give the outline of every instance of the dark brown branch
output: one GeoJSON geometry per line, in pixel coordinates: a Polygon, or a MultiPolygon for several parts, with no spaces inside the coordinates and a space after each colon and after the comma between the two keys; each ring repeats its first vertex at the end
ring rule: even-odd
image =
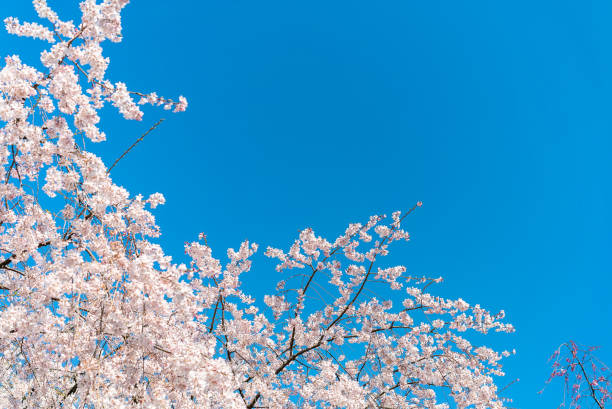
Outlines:
{"type": "MultiPolygon", "coordinates": [[[[4,268],[8,266],[16,256],[17,255],[13,254],[12,255],[8,257],[0,263],[0,268],[4,268]]],[[[41,248],[49,245],[52,243],[49,241],[44,241],[46,242],[39,243],[39,244],[37,247],[37,248],[41,248]]]]}
{"type": "MultiPolygon", "coordinates": [[[[294,354],[289,357],[280,367],[275,370],[275,375],[277,375],[281,372],[292,362],[305,353],[310,351],[322,345],[324,336],[322,336],[317,343],[294,354]]],[[[258,392],[251,402],[247,405],[247,409],[252,409],[259,398],[262,395],[258,392]]]]}
{"type": "Polygon", "coordinates": [[[577,358],[577,362],[579,366],[580,367],[586,381],[589,386],[592,398],[596,402],[600,409],[604,409],[603,405],[599,401],[596,396],[595,391],[589,379],[581,361],[577,358]]]}

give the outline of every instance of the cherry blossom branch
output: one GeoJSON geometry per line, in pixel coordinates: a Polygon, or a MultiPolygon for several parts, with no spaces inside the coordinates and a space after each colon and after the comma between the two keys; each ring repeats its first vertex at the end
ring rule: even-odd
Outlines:
{"type": "MultiPolygon", "coordinates": [[[[570,408],[580,408],[580,402],[587,397],[579,392],[585,384],[589,391],[588,396],[600,409],[604,409],[606,403],[612,401],[612,384],[609,377],[604,375],[604,371],[609,373],[609,369],[596,358],[592,353],[598,347],[583,347],[570,340],[566,343],[562,344],[551,356],[550,360],[554,360],[552,365],[553,370],[545,384],[550,383],[554,378],[561,377],[564,379],[565,391],[569,393],[570,399],[570,408]],[[587,369],[587,363],[590,363],[590,369],[587,369]]],[[[565,406],[565,397],[562,405],[565,406]]],[[[543,393],[542,389],[539,393],[543,393]]]]}
{"type": "MultiPolygon", "coordinates": [[[[355,301],[361,293],[371,273],[372,268],[376,259],[377,253],[375,252],[368,268],[367,273],[362,281],[358,290],[350,301],[343,310],[332,323],[327,326],[327,330],[337,323],[355,301]]],[[[393,225],[391,229],[391,234],[383,238],[380,243],[377,247],[377,250],[380,250],[391,235],[398,227],[401,222],[407,216],[411,213],[418,207],[420,207],[420,202],[419,202],[406,212],[400,219],[398,223],[393,225]]]]}

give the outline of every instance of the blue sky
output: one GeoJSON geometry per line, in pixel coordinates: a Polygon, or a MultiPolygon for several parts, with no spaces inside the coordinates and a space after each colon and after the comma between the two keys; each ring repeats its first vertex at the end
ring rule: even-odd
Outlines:
{"type": "MultiPolygon", "coordinates": [[[[182,245],[203,230],[219,256],[245,238],[267,245],[288,247],[300,228],[311,227],[330,238],[340,233],[349,222],[364,221],[371,214],[407,209],[420,199],[425,205],[407,220],[413,242],[394,247],[394,259],[416,274],[442,275],[445,279],[436,294],[482,304],[492,310],[504,309],[517,330],[516,334],[492,337],[489,343],[501,349],[516,347],[518,354],[506,360],[507,380],[522,379],[506,391],[518,408],[554,408],[561,398],[559,389],[551,386],[543,396],[537,395],[549,373],[547,356],[568,338],[587,345],[602,345],[601,358],[612,365],[611,246],[612,68],[612,4],[604,1],[399,1],[315,0],[307,2],[226,0],[222,1],[133,1],[124,12],[125,41],[105,48],[112,61],[108,78],[126,82],[129,88],[169,96],[185,95],[191,103],[187,112],[175,115],[149,108],[142,123],[127,122],[108,109],[102,126],[110,141],[93,147],[109,164],[161,116],[167,120],[144,140],[112,172],[114,180],[134,193],[164,192],[168,203],[156,211],[167,252],[182,261],[182,245]]],[[[11,37],[0,33],[0,55],[21,53],[26,61],[35,64],[42,42],[11,37]]],[[[261,256],[243,282],[253,293],[262,294],[278,277],[261,256]]],[[[2,13],[26,19],[34,14],[28,1],[3,2],[2,13]]],[[[62,16],[76,16],[77,2],[49,0],[62,16]]]]}

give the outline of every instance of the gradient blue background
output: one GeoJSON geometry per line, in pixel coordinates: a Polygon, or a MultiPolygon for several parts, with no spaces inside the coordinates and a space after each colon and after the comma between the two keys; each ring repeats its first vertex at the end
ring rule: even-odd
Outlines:
{"type": "MultiPolygon", "coordinates": [[[[122,121],[112,109],[105,111],[102,127],[110,141],[93,147],[109,164],[161,116],[168,120],[132,151],[112,173],[114,180],[134,193],[164,192],[168,203],[156,211],[167,252],[182,262],[182,243],[205,231],[218,257],[245,238],[267,245],[288,247],[300,228],[309,226],[332,239],[350,222],[363,221],[372,214],[408,208],[421,199],[425,205],[407,220],[413,242],[395,247],[393,261],[403,262],[411,273],[445,276],[435,293],[478,303],[492,310],[504,309],[518,332],[486,341],[499,348],[517,348],[517,355],[504,361],[509,376],[499,384],[521,379],[505,391],[519,408],[555,408],[561,398],[560,387],[552,386],[537,396],[549,372],[547,357],[561,343],[571,338],[583,344],[603,346],[599,357],[612,364],[611,264],[612,50],[612,5],[607,1],[435,1],[242,1],[133,1],[124,12],[125,42],[106,46],[111,59],[110,80],[126,82],[131,90],[154,91],[171,98],[183,93],[190,101],[187,113],[173,114],[149,108],[142,123],[122,121]]],[[[27,63],[36,64],[42,42],[8,36],[0,33],[0,55],[21,53],[27,63]]],[[[243,278],[247,290],[260,295],[279,278],[259,254],[254,269],[243,278]]],[[[28,0],[2,3],[2,15],[31,19],[34,14],[28,0]]],[[[64,16],[77,16],[76,1],[48,0],[64,16]]]]}

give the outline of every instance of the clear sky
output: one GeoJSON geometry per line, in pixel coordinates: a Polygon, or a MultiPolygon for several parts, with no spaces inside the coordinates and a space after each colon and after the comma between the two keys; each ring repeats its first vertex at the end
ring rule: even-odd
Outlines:
{"type": "MultiPolygon", "coordinates": [[[[181,262],[183,242],[205,232],[218,257],[245,238],[267,245],[288,247],[300,228],[309,226],[332,239],[350,222],[364,221],[372,214],[410,208],[419,199],[425,205],[407,220],[413,242],[394,247],[394,261],[403,262],[411,273],[445,277],[436,294],[477,303],[496,311],[503,308],[518,331],[513,335],[495,335],[487,342],[500,349],[516,347],[517,355],[505,360],[508,381],[521,379],[504,392],[515,400],[512,406],[526,409],[555,408],[562,397],[558,388],[550,387],[543,396],[537,395],[549,373],[548,355],[568,338],[587,345],[602,345],[601,358],[612,366],[611,190],[612,162],[612,3],[603,0],[423,1],[312,0],[307,2],[223,0],[139,0],[127,6],[124,15],[124,43],[107,45],[107,55],[111,57],[110,79],[125,81],[130,89],[189,98],[188,112],[177,115],[147,108],[143,123],[126,122],[109,109],[102,122],[110,141],[94,148],[109,164],[161,116],[167,120],[130,153],[112,172],[114,180],[134,193],[164,192],[168,203],[156,211],[166,251],[181,262]]],[[[278,279],[261,254],[243,282],[248,290],[260,295],[278,279]]],[[[20,53],[33,65],[43,42],[13,38],[2,32],[0,40],[1,55],[20,53]]],[[[35,14],[28,1],[2,2],[2,17],[13,15],[25,20],[35,14]]],[[[48,0],[64,16],[76,15],[76,1],[48,0]]]]}

